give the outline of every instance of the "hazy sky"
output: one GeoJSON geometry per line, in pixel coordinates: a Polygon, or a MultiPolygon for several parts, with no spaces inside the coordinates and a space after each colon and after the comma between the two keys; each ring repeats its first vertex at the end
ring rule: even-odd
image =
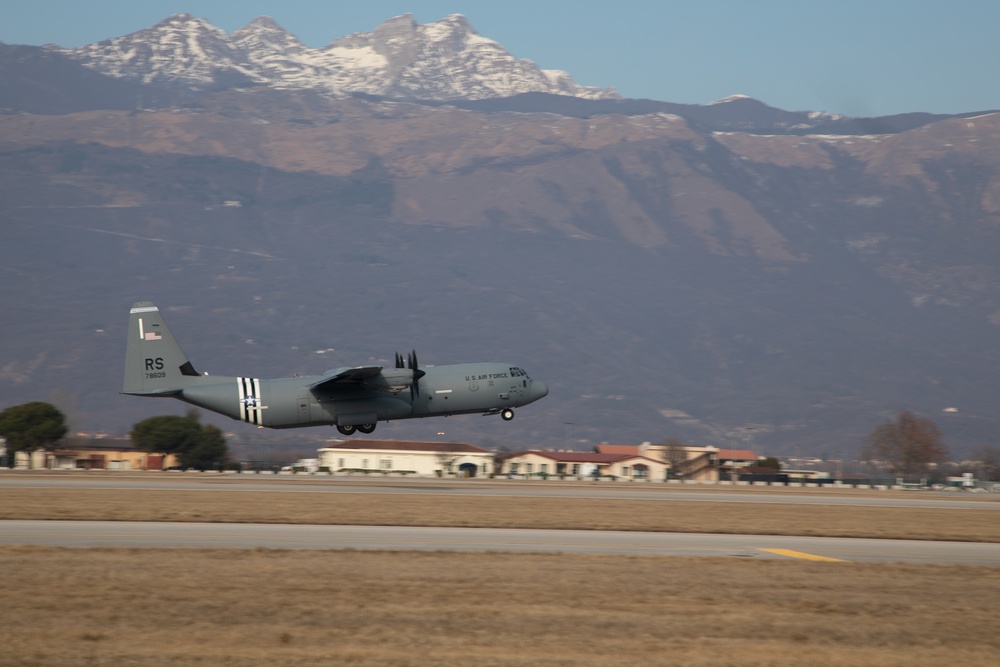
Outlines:
{"type": "Polygon", "coordinates": [[[56,44],[73,47],[135,32],[178,12],[189,12],[231,33],[260,15],[270,16],[309,46],[317,47],[353,32],[370,32],[385,19],[411,12],[419,23],[429,23],[453,13],[464,14],[479,33],[500,43],[516,57],[531,59],[543,68],[567,70],[579,84],[616,88],[623,96],[686,103],[707,103],[732,94],[744,94],[786,110],[820,110],[860,117],[915,111],[947,113],[1000,109],[1000,3],[995,0],[632,0],[347,0],[33,0],[7,4],[0,20],[0,41],[10,44],[56,44]]]}

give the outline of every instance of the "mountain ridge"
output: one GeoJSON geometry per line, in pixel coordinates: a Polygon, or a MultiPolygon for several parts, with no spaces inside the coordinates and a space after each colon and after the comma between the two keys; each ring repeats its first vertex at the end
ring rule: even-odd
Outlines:
{"type": "Polygon", "coordinates": [[[436,100],[502,97],[529,91],[556,93],[596,99],[618,97],[614,91],[578,85],[564,71],[542,70],[530,61],[517,59],[496,42],[480,36],[461,14],[452,14],[436,22],[419,26],[410,13],[389,19],[369,33],[357,33],[333,40],[328,46],[315,49],[307,46],[269,17],[260,17],[230,34],[189,13],[175,14],[151,27],[124,36],[59,52],[94,70],[113,77],[163,85],[179,85],[201,90],[232,86],[260,85],[292,89],[314,89],[340,95],[360,93],[391,97],[436,100]]]}
{"type": "MultiPolygon", "coordinates": [[[[596,443],[658,441],[673,435],[700,444],[754,448],[767,454],[852,452],[874,426],[905,408],[933,417],[958,455],[996,440],[1000,341],[1000,113],[875,119],[892,132],[864,133],[864,122],[781,110],[741,97],[706,106],[637,100],[583,99],[541,92],[481,100],[409,100],[244,83],[202,89],[108,78],[51,49],[0,46],[0,85],[8,108],[0,116],[0,263],[10,289],[0,292],[0,308],[10,315],[0,333],[0,403],[55,400],[77,430],[121,433],[156,410],[184,410],[118,396],[126,310],[134,301],[153,300],[164,309],[195,367],[217,374],[278,377],[364,363],[390,363],[395,350],[417,348],[428,365],[490,359],[515,362],[550,385],[550,395],[508,424],[472,417],[379,426],[380,437],[460,439],[488,446],[586,448],[596,443]]],[[[322,429],[288,436],[223,422],[240,439],[315,441],[334,434],[322,429]]],[[[277,53],[295,47],[263,20],[239,39],[275,39],[277,53]]],[[[388,28],[413,32],[404,19],[388,28]]]]}

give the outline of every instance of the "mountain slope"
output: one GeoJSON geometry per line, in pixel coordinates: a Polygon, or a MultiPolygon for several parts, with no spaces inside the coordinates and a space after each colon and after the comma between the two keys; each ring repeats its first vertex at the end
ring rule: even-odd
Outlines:
{"type": "MultiPolygon", "coordinates": [[[[9,283],[0,304],[13,317],[3,331],[0,400],[6,403],[55,397],[74,408],[75,426],[120,432],[145,415],[184,407],[116,397],[125,311],[134,300],[151,299],[163,305],[196,367],[215,373],[274,376],[391,359],[395,350],[416,348],[431,365],[489,358],[518,363],[551,385],[551,395],[509,424],[478,418],[382,425],[379,433],[392,437],[451,437],[489,444],[569,446],[662,439],[674,435],[698,442],[753,446],[770,453],[854,451],[863,434],[900,408],[935,416],[952,446],[961,453],[990,439],[996,428],[1000,279],[994,258],[1000,247],[997,165],[1000,115],[948,120],[889,137],[777,137],[704,131],[673,115],[603,116],[585,119],[548,114],[492,113],[360,99],[337,100],[261,89],[252,93],[231,91],[198,98],[199,111],[0,116],[4,230],[0,255],[9,283]]],[[[274,437],[234,425],[239,438],[274,437]]]]}
{"type": "MultiPolygon", "coordinates": [[[[959,455],[996,439],[1000,362],[1000,114],[853,119],[779,110],[738,95],[704,107],[643,100],[587,99],[561,75],[540,71],[478,35],[458,15],[421,27],[405,16],[314,50],[265,17],[229,35],[198,19],[180,14],[151,29],[72,52],[0,45],[0,89],[8,106],[0,116],[0,265],[7,289],[0,292],[0,405],[51,399],[69,413],[74,429],[123,433],[139,418],[185,406],[118,396],[126,309],[137,300],[154,300],[164,308],[196,368],[214,373],[274,377],[366,363],[391,363],[396,351],[416,348],[425,364],[496,360],[519,364],[550,385],[550,397],[520,412],[514,424],[476,417],[379,425],[384,437],[463,439],[485,445],[575,447],[680,437],[692,442],[780,453],[851,454],[872,427],[904,407],[934,417],[959,455]]],[[[306,442],[335,431],[274,434],[223,421],[241,440],[306,442]]]]}

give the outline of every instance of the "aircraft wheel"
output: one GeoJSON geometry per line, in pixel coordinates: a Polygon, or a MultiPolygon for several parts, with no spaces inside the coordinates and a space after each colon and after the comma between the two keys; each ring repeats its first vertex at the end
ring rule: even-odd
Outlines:
{"type": "Polygon", "coordinates": [[[376,424],[366,424],[357,426],[357,430],[364,434],[370,434],[376,429],[376,424]]]}
{"type": "Polygon", "coordinates": [[[354,434],[357,428],[356,426],[350,425],[338,425],[337,429],[342,435],[349,436],[354,434]]]}
{"type": "Polygon", "coordinates": [[[502,410],[500,414],[504,421],[511,421],[514,417],[514,411],[509,408],[502,410]]]}

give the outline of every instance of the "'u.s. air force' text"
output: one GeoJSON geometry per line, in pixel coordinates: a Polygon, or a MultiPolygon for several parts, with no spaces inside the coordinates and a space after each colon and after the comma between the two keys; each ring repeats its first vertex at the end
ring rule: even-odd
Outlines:
{"type": "Polygon", "coordinates": [[[486,380],[505,379],[510,377],[509,373],[497,373],[474,375],[470,375],[465,377],[465,381],[475,381],[486,380]]]}
{"type": "Polygon", "coordinates": [[[504,379],[518,377],[527,376],[527,373],[518,367],[511,367],[508,372],[493,373],[476,375],[469,375],[465,377],[465,380],[470,382],[474,381],[504,379]]]}

